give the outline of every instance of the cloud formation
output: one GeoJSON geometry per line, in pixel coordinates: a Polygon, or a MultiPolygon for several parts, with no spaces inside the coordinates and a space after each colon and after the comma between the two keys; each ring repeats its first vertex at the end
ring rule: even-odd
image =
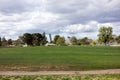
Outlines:
{"type": "Polygon", "coordinates": [[[101,26],[108,25],[113,27],[114,34],[120,34],[120,17],[119,19],[120,13],[120,1],[118,0],[72,0],[68,1],[62,0],[1,0],[0,3],[0,36],[6,36],[7,38],[11,38],[15,39],[19,36],[26,32],[34,33],[35,32],[41,32],[39,33],[45,32],[48,34],[50,33],[54,35],[57,34],[63,35],[66,36],[73,35],[77,37],[84,37],[86,36],[95,39],[97,38],[97,34],[98,30],[101,26]]]}

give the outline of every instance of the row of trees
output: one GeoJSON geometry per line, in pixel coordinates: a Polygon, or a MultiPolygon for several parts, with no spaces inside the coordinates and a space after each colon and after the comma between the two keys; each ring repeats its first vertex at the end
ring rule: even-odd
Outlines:
{"type": "MultiPolygon", "coordinates": [[[[119,44],[120,44],[120,34],[119,36],[113,35],[113,31],[112,27],[106,27],[104,26],[99,29],[98,40],[96,41],[92,41],[94,40],[87,38],[89,37],[83,37],[85,38],[78,39],[74,36],[70,37],[68,37],[69,40],[71,45],[95,45],[96,43],[99,44],[109,45],[114,43],[119,44]]],[[[56,35],[54,38],[54,42],[53,40],[54,44],[60,45],[64,45],[65,43],[65,38],[63,37],[58,36],[60,35],[56,35]]]]}
{"type": "MultiPolygon", "coordinates": [[[[79,39],[78,40],[75,36],[69,37],[68,38],[68,42],[66,41],[64,37],[62,37],[59,35],[54,36],[54,40],[52,42],[52,38],[50,33],[49,35],[50,39],[50,42],[55,44],[58,45],[95,45],[96,43],[107,45],[113,43],[115,43],[120,44],[120,35],[118,36],[113,35],[112,33],[113,31],[112,32],[112,27],[101,27],[99,30],[98,39],[97,41],[93,41],[93,40],[86,37],[79,39]]],[[[1,38],[0,36],[0,46],[5,46],[16,45],[14,46],[26,45],[24,44],[31,46],[37,46],[44,45],[48,42],[46,36],[45,32],[41,34],[39,33],[32,33],[34,34],[29,33],[25,33],[16,40],[12,41],[14,40],[10,39],[6,40],[5,37],[1,38]]]]}
{"type": "Polygon", "coordinates": [[[4,46],[12,45],[12,39],[8,39],[7,41],[5,37],[1,38],[0,36],[0,46],[6,47],[4,46]]]}
{"type": "Polygon", "coordinates": [[[45,45],[47,42],[47,40],[45,32],[43,34],[37,33],[29,34],[31,33],[25,33],[16,40],[8,39],[7,41],[5,37],[1,38],[0,36],[0,46],[5,47],[14,46],[12,45],[17,46],[27,45],[30,46],[36,46],[45,45]]]}
{"type": "Polygon", "coordinates": [[[89,37],[83,37],[85,38],[78,39],[74,36],[70,38],[70,41],[72,45],[95,45],[96,44],[93,40],[88,38],[89,37]]]}
{"type": "Polygon", "coordinates": [[[47,42],[47,40],[45,32],[42,34],[38,33],[34,33],[32,34],[28,33],[22,34],[24,35],[19,37],[19,38],[23,44],[26,44],[30,46],[36,46],[45,45],[47,42]]]}
{"type": "Polygon", "coordinates": [[[60,35],[56,35],[54,38],[54,39],[53,43],[57,45],[94,45],[95,43],[93,40],[86,37],[79,39],[78,40],[75,36],[69,37],[68,36],[68,41],[65,42],[65,38],[64,37],[60,37],[60,35]]]}

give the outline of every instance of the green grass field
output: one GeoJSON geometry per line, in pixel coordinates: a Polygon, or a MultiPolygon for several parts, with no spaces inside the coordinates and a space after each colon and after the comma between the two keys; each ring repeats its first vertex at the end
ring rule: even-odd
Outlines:
{"type": "Polygon", "coordinates": [[[37,76],[0,76],[0,80],[120,80],[120,75],[118,74],[109,74],[105,75],[51,75],[37,76]]]}
{"type": "Polygon", "coordinates": [[[24,48],[20,47],[16,48],[0,48],[0,70],[25,70],[30,71],[47,70],[87,70],[104,69],[113,69],[120,68],[120,47],[99,47],[81,46],[82,47],[75,46],[70,46],[72,47],[65,46],[59,47],[61,46],[52,46],[48,47],[28,47],[24,48]]]}

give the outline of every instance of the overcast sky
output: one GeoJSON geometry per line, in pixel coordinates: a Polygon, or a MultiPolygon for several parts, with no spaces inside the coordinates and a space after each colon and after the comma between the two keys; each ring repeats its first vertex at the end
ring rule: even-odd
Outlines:
{"type": "Polygon", "coordinates": [[[67,37],[68,36],[75,36],[78,38],[84,37],[88,37],[94,39],[98,38],[97,37],[98,31],[101,26],[112,26],[113,28],[113,33],[116,34],[120,34],[120,0],[0,0],[0,35],[1,37],[5,36],[8,40],[8,38],[17,39],[18,37],[19,36],[26,32],[33,33],[37,32],[41,33],[46,32],[46,34],[47,34],[51,33],[53,36],[57,34],[67,37]]]}

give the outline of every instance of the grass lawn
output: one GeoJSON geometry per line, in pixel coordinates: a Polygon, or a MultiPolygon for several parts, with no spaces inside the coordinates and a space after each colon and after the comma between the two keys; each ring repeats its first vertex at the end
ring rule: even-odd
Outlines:
{"type": "Polygon", "coordinates": [[[120,68],[120,47],[99,47],[81,46],[65,46],[59,47],[61,46],[55,46],[45,47],[39,46],[41,47],[30,47],[22,48],[24,47],[12,48],[0,48],[0,70],[4,70],[2,71],[9,70],[25,70],[30,71],[47,70],[87,70],[104,69],[113,69],[120,68]]]}
{"type": "Polygon", "coordinates": [[[116,74],[109,74],[105,75],[51,75],[37,76],[0,76],[0,80],[120,80],[120,75],[116,74]]]}

